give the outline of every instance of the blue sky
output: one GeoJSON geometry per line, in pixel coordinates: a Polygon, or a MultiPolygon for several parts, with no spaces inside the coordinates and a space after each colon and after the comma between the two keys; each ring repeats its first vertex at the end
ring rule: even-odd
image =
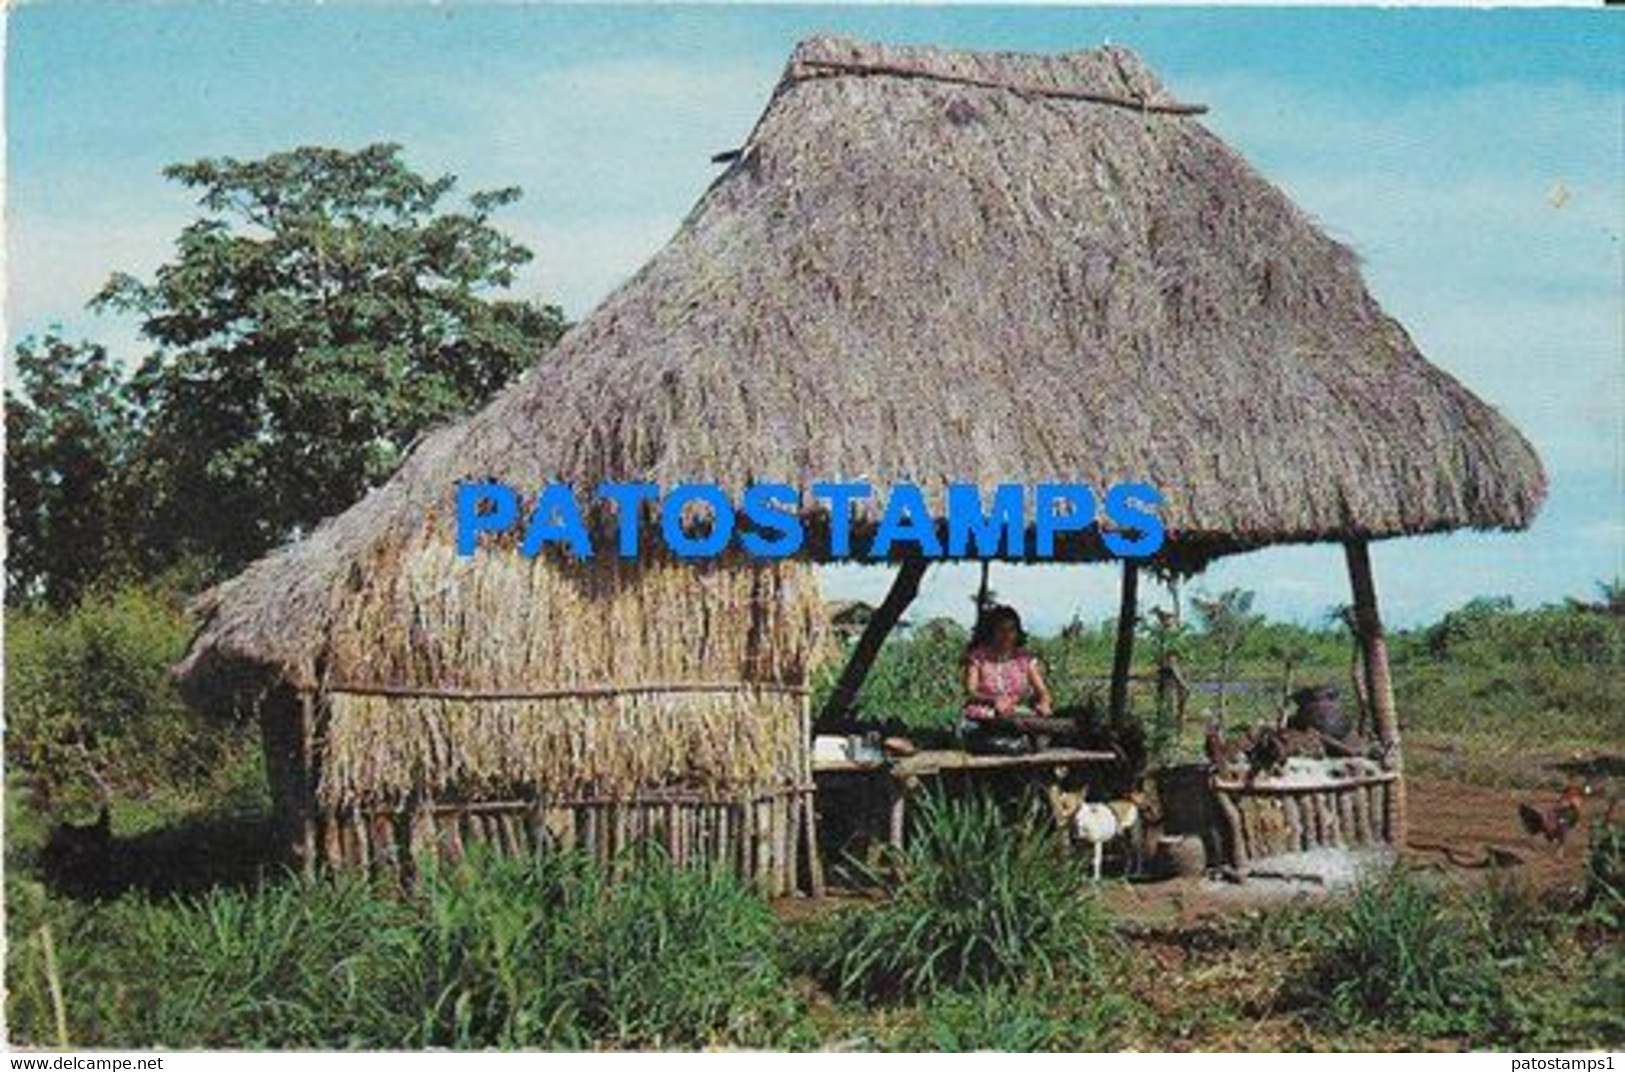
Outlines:
{"type": "MultiPolygon", "coordinates": [[[[151,271],[194,206],[158,174],[165,163],[207,155],[255,155],[304,143],[401,142],[421,170],[459,174],[467,189],[517,183],[526,193],[503,222],[538,253],[520,288],[581,315],[664,242],[716,172],[709,154],[738,144],[753,123],[796,39],[818,31],[981,48],[1065,50],[1111,41],[1140,50],[1179,96],[1211,105],[1207,122],[1363,258],[1375,296],[1414,333],[1424,352],[1510,416],[1535,442],[1552,474],[1552,498],[1532,531],[1514,536],[1466,534],[1382,543],[1374,552],[1385,609],[1392,622],[1417,622],[1478,594],[1509,594],[1525,604],[1590,593],[1594,581],[1623,572],[1622,424],[1625,420],[1625,336],[1621,238],[1625,215],[1625,22],[1605,11],[745,7],[190,7],[44,2],[10,12],[7,88],[11,340],[58,323],[133,358],[141,346],[128,322],[85,313],[84,302],[113,269],[151,271]]],[[[1276,549],[1220,563],[1195,588],[1251,587],[1269,612],[1308,621],[1347,596],[1340,552],[1324,547],[1276,549]]],[[[996,567],[995,585],[1042,627],[1111,614],[1113,576],[1107,568],[996,567]]],[[[917,613],[965,615],[974,567],[938,567],[928,579],[917,613]]],[[[830,570],[831,592],[876,597],[888,581],[883,570],[830,570]]]]}

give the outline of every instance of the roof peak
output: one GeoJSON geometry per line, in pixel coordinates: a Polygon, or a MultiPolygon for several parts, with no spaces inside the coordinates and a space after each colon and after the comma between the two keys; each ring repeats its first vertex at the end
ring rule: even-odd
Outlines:
{"type": "Polygon", "coordinates": [[[837,36],[818,36],[801,41],[793,52],[784,77],[786,83],[841,76],[914,78],[992,89],[1004,89],[1024,96],[1077,100],[1124,107],[1146,112],[1192,115],[1207,111],[1204,105],[1183,103],[1173,98],[1142,59],[1130,49],[1109,45],[1087,50],[1053,54],[957,50],[931,46],[897,46],[837,36]]]}

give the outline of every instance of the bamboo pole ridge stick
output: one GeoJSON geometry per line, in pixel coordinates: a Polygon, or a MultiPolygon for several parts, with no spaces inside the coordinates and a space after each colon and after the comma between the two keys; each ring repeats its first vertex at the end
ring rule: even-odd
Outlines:
{"type": "MultiPolygon", "coordinates": [[[[658,796],[625,798],[621,797],[549,797],[546,802],[549,811],[565,808],[589,808],[629,802],[645,805],[685,804],[702,805],[725,803],[729,798],[711,793],[661,792],[658,796]]],[[[427,804],[440,814],[465,813],[519,813],[532,806],[525,799],[504,801],[431,801],[427,804]]],[[[814,785],[810,782],[784,785],[755,792],[762,798],[796,795],[813,789],[814,785]]],[[[360,805],[362,811],[392,813],[399,810],[400,804],[360,805]]]]}
{"type": "Polygon", "coordinates": [[[803,59],[798,61],[791,79],[802,80],[850,75],[929,79],[934,81],[1008,91],[1022,96],[1081,101],[1119,107],[1141,112],[1187,116],[1205,114],[1208,110],[1206,105],[1175,102],[1153,102],[1143,98],[1060,87],[1053,87],[965,75],[951,74],[903,64],[831,60],[803,59]]]}
{"type": "Polygon", "coordinates": [[[1351,846],[1363,846],[1368,840],[1364,831],[1363,814],[1363,789],[1356,788],[1339,793],[1337,797],[1341,821],[1345,836],[1351,846]]]}
{"type": "Polygon", "coordinates": [[[817,721],[823,725],[844,716],[850,711],[886,638],[917,594],[928,563],[923,557],[915,556],[903,560],[884,599],[867,624],[817,721]]]}
{"type": "Polygon", "coordinates": [[[1256,804],[1246,797],[1238,797],[1235,802],[1242,832],[1248,851],[1249,859],[1255,859],[1269,855],[1268,847],[1263,838],[1263,830],[1260,825],[1256,804]]]}
{"type": "Polygon", "coordinates": [[[1235,801],[1243,837],[1247,846],[1249,858],[1254,859],[1269,856],[1269,850],[1262,837],[1263,832],[1258,821],[1256,805],[1250,798],[1238,797],[1235,801]]]}
{"type": "Polygon", "coordinates": [[[1400,776],[1389,789],[1394,813],[1390,841],[1402,849],[1406,840],[1406,812],[1401,741],[1385,639],[1380,616],[1368,544],[1361,539],[1344,544],[1354,603],[1355,626],[1361,639],[1369,696],[1376,728],[1383,747],[1383,766],[1400,776]]]}
{"type": "Polygon", "coordinates": [[[786,801],[773,801],[773,897],[781,897],[790,891],[790,855],[784,850],[790,841],[788,834],[788,820],[790,820],[790,809],[785,807],[786,801]]]}
{"type": "Polygon", "coordinates": [[[546,820],[545,805],[538,799],[525,813],[525,822],[529,847],[532,852],[539,852],[554,848],[546,820]]]}
{"type": "Polygon", "coordinates": [[[372,816],[368,822],[367,836],[372,848],[372,862],[375,869],[381,873],[386,872],[398,863],[395,840],[396,832],[394,817],[391,813],[372,816]]]}
{"type": "Polygon", "coordinates": [[[1128,703],[1129,677],[1132,666],[1134,636],[1137,617],[1139,567],[1133,561],[1124,561],[1122,569],[1121,593],[1110,692],[1110,713],[1113,725],[1119,725],[1127,713],[1128,703]]]}
{"type": "Polygon", "coordinates": [[[416,699],[439,699],[481,701],[560,699],[611,697],[627,694],[674,693],[775,693],[799,696],[810,695],[810,687],[804,684],[772,681],[668,681],[575,686],[543,689],[465,689],[440,687],[353,683],[333,684],[327,689],[331,693],[416,699]]]}
{"type": "Polygon", "coordinates": [[[1352,847],[1362,844],[1362,840],[1359,835],[1357,817],[1354,807],[1354,791],[1333,793],[1338,815],[1339,827],[1346,844],[1352,847]]]}
{"type": "Polygon", "coordinates": [[[329,808],[322,811],[319,820],[319,836],[322,849],[323,862],[328,868],[335,869],[341,867],[345,861],[341,823],[337,810],[329,808]]]}

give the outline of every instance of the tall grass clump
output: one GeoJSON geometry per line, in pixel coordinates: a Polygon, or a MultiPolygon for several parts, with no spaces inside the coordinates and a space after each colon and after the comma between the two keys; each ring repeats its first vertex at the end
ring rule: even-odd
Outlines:
{"type": "Polygon", "coordinates": [[[397,937],[406,921],[402,907],[358,880],[317,881],[298,879],[246,891],[223,890],[164,911],[129,913],[137,930],[134,946],[151,952],[155,964],[148,969],[163,986],[139,1015],[149,1026],[142,1036],[172,1047],[363,1047],[397,1037],[408,1021],[391,991],[394,963],[379,953],[397,937]]]}
{"type": "Polygon", "coordinates": [[[1417,1035],[1484,1037],[1505,1023],[1506,996],[1494,938],[1487,914],[1406,872],[1400,871],[1364,885],[1344,904],[1330,910],[1314,943],[1307,983],[1315,1000],[1335,1024],[1346,1027],[1378,1026],[1410,1032],[1417,1035]]]}
{"type": "Polygon", "coordinates": [[[763,900],[726,873],[676,867],[651,850],[621,875],[574,854],[542,856],[526,861],[486,858],[426,877],[422,896],[424,916],[408,966],[420,972],[416,986],[423,1017],[416,1043],[429,1046],[568,1047],[608,1044],[628,1048],[770,1043],[795,1017],[774,954],[774,918],[763,900]]]}
{"type": "Polygon", "coordinates": [[[1611,808],[1609,814],[1594,821],[1590,828],[1586,857],[1584,897],[1587,909],[1596,921],[1613,930],[1625,929],[1625,823],[1614,821],[1611,808]]]}
{"type": "Polygon", "coordinates": [[[463,1048],[571,1045],[579,1042],[561,940],[562,921],[572,906],[574,882],[595,880],[595,872],[584,859],[569,854],[518,860],[477,853],[455,866],[431,868],[419,877],[412,926],[390,952],[400,964],[404,1003],[415,1011],[417,1020],[404,1041],[414,1045],[463,1048]]]}
{"type": "Polygon", "coordinates": [[[18,884],[9,889],[11,949],[8,956],[9,1016],[13,1038],[28,1043],[107,1047],[347,1047],[394,1044],[412,1024],[393,991],[397,963],[380,952],[408,926],[403,906],[354,881],[289,880],[247,891],[217,890],[196,899],[155,901],[132,895],[109,903],[81,904],[50,899],[38,885],[18,884]]]}
{"type": "Polygon", "coordinates": [[[809,968],[838,994],[886,999],[1061,976],[1080,982],[1095,977],[1106,928],[1077,860],[1069,859],[1052,827],[1033,809],[1013,821],[992,801],[979,795],[960,800],[928,795],[919,808],[905,848],[894,856],[895,888],[891,898],[877,907],[846,911],[813,939],[809,968]]]}
{"type": "Polygon", "coordinates": [[[696,870],[671,866],[658,854],[626,881],[599,884],[598,893],[570,922],[567,969],[582,987],[577,1002],[585,1028],[593,1038],[630,1046],[695,1046],[725,1043],[760,1045],[774,1044],[794,1022],[798,1009],[776,959],[777,924],[765,900],[719,869],[696,870]]]}

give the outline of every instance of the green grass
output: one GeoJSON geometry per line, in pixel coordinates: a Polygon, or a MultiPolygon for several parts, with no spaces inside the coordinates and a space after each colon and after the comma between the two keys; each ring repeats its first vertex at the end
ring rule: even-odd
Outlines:
{"type": "Polygon", "coordinates": [[[900,1014],[882,1018],[866,1029],[873,1048],[903,1052],[937,1051],[1074,1052],[1115,1048],[1128,1040],[1131,1029],[1143,1019],[1143,1009],[1129,996],[1067,983],[1063,985],[1001,985],[968,991],[945,990],[936,992],[900,1014]]]}
{"type": "Polygon", "coordinates": [[[837,916],[825,929],[809,958],[812,971],[841,996],[895,999],[950,989],[971,989],[1026,980],[1090,980],[1096,973],[1107,929],[1078,859],[1067,857],[1048,820],[1031,811],[1012,823],[994,803],[980,796],[955,801],[931,795],[923,800],[904,848],[890,859],[892,893],[882,905],[837,916]]]}
{"type": "Polygon", "coordinates": [[[775,956],[775,923],[766,903],[731,877],[670,867],[655,855],[615,877],[572,854],[521,861],[484,858],[428,877],[409,895],[350,879],[289,879],[242,891],[216,890],[195,898],[155,901],[132,895],[103,905],[81,905],[49,898],[37,883],[12,884],[9,1021],[15,1038],[41,1043],[56,1040],[53,980],[62,992],[69,1041],[75,1046],[260,1047],[692,1047],[717,1044],[764,1045],[785,1039],[799,1012],[775,956]],[[55,964],[45,954],[48,931],[55,964]]]}

